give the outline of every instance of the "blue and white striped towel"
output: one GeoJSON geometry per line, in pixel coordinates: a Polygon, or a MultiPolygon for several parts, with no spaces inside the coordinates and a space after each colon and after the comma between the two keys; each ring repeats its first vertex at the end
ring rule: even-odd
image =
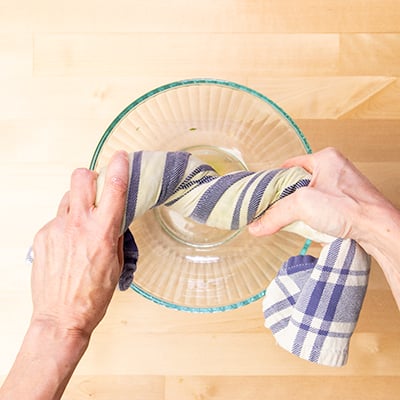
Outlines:
{"type": "MultiPolygon", "coordinates": [[[[337,239],[318,233],[300,221],[291,225],[286,229],[311,239],[329,243],[324,246],[318,259],[308,255],[296,255],[285,262],[276,277],[267,288],[263,304],[265,326],[271,330],[279,345],[295,355],[315,363],[332,366],[342,366],[347,362],[349,342],[355,327],[363,301],[368,281],[370,262],[369,257],[355,241],[348,239],[337,239]]],[[[131,284],[138,257],[138,250],[129,228],[132,221],[149,209],[163,204],[198,222],[224,229],[239,229],[260,216],[275,202],[310,183],[310,175],[302,168],[279,169],[257,172],[241,171],[219,176],[213,168],[185,152],[141,152],[130,154],[130,181],[123,230],[125,234],[124,246],[125,264],[120,280],[120,288],[125,291],[131,284]]],[[[98,178],[98,196],[100,196],[105,175],[103,170],[98,178]]]]}

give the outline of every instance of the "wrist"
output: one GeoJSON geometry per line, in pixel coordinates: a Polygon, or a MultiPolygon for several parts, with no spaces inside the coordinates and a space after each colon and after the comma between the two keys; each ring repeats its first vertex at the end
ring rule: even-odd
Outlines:
{"type": "Polygon", "coordinates": [[[30,324],[27,332],[26,339],[31,339],[37,342],[46,343],[46,346],[57,346],[59,356],[66,354],[72,359],[81,357],[85,351],[89,344],[90,336],[84,331],[68,329],[63,327],[54,321],[48,319],[33,317],[30,324]]]}
{"type": "Polygon", "coordinates": [[[41,319],[33,317],[19,352],[12,368],[0,391],[0,399],[17,398],[34,400],[39,399],[60,399],[65,388],[77,364],[87,348],[89,341],[89,336],[80,332],[67,330],[50,320],[41,319]]]}
{"type": "Polygon", "coordinates": [[[400,241],[400,211],[390,204],[387,204],[378,216],[381,218],[375,220],[375,224],[379,226],[378,235],[375,239],[376,243],[371,254],[379,264],[385,276],[393,295],[399,309],[400,311],[400,265],[399,261],[400,255],[399,247],[400,241]]]}
{"type": "Polygon", "coordinates": [[[366,251],[379,262],[384,258],[390,257],[392,253],[397,252],[400,241],[400,211],[395,208],[388,200],[382,198],[382,201],[366,206],[362,216],[360,216],[360,226],[358,230],[360,233],[359,237],[354,238],[363,246],[366,251]]]}

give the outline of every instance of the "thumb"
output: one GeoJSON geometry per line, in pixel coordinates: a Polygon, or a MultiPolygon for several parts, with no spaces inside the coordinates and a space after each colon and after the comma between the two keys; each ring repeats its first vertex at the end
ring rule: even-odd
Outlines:
{"type": "Polygon", "coordinates": [[[274,234],[286,226],[297,220],[297,214],[293,199],[295,193],[278,201],[259,218],[251,223],[248,227],[249,233],[255,236],[261,236],[274,234]]]}

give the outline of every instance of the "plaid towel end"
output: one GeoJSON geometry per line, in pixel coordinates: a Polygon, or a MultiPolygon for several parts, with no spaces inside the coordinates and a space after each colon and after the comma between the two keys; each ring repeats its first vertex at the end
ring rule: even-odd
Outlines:
{"type": "Polygon", "coordinates": [[[271,330],[279,345],[288,351],[302,358],[318,364],[339,367],[347,363],[349,342],[356,325],[367,287],[370,263],[370,258],[355,241],[348,239],[337,239],[324,247],[318,259],[308,255],[292,257],[283,265],[279,273],[266,290],[263,307],[265,326],[271,330]]]}

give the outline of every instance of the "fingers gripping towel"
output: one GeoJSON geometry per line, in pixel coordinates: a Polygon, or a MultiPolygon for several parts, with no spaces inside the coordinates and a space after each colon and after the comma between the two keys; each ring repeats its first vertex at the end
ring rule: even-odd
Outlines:
{"type": "MultiPolygon", "coordinates": [[[[303,359],[328,366],[343,366],[347,361],[349,342],[359,316],[368,281],[370,262],[369,257],[355,241],[348,239],[337,239],[319,233],[299,221],[285,228],[310,239],[329,243],[324,246],[318,259],[309,255],[296,255],[285,262],[267,289],[263,304],[265,324],[272,332],[280,346],[303,359]]],[[[275,202],[310,183],[311,176],[302,168],[278,169],[258,172],[240,171],[221,176],[209,165],[186,152],[149,152],[141,151],[130,154],[130,177],[125,216],[122,229],[124,233],[124,267],[119,284],[121,290],[127,289],[132,281],[138,257],[138,250],[129,228],[132,221],[150,209],[163,204],[200,223],[223,229],[240,229],[259,217],[275,202]]],[[[99,200],[104,183],[105,169],[99,173],[97,195],[99,200]]]]}

